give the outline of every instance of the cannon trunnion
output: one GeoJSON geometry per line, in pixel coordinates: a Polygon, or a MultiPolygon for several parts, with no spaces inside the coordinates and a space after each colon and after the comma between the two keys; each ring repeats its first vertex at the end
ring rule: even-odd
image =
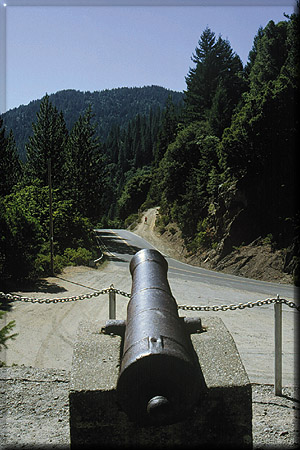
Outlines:
{"type": "Polygon", "coordinates": [[[131,298],[128,305],[126,327],[123,342],[123,347],[117,389],[118,401],[131,420],[144,424],[167,424],[176,422],[184,419],[198,400],[203,382],[202,374],[184,320],[178,316],[177,304],[171,292],[167,278],[168,263],[158,251],[145,249],[138,252],[132,259],[130,265],[130,270],[132,277],[132,285],[131,298]]]}

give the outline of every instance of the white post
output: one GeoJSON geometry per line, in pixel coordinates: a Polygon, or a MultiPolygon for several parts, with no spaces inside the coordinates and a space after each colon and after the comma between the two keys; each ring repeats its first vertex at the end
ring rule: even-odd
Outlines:
{"type": "MultiPolygon", "coordinates": [[[[109,319],[116,319],[116,294],[114,290],[110,290],[109,293],[109,319]]],[[[109,287],[113,289],[113,285],[112,285],[109,287]]]]}
{"type": "MultiPolygon", "coordinates": [[[[275,395],[280,396],[282,395],[282,303],[278,302],[274,303],[275,325],[275,395]]],[[[279,300],[279,295],[277,295],[277,299],[279,300]]]]}

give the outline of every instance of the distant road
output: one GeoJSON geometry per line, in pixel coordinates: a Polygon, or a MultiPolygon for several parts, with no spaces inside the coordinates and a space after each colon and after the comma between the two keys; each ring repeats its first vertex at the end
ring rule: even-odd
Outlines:
{"type": "MultiPolygon", "coordinates": [[[[168,276],[171,278],[180,278],[184,281],[198,281],[202,283],[235,289],[248,292],[255,292],[260,293],[267,297],[274,298],[278,294],[281,298],[294,299],[295,293],[294,286],[290,285],[270,282],[266,282],[227,274],[189,265],[178,261],[165,255],[169,266],[168,276]]],[[[127,265],[135,253],[141,249],[145,248],[154,249],[154,246],[141,237],[127,230],[119,229],[96,229],[96,234],[107,250],[107,254],[110,260],[117,264],[127,265]]]]}

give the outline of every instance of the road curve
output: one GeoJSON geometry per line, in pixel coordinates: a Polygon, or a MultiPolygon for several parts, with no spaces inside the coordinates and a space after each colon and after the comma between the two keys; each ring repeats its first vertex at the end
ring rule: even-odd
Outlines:
{"type": "MultiPolygon", "coordinates": [[[[197,281],[211,285],[241,290],[242,291],[259,293],[270,298],[274,298],[277,294],[282,298],[293,300],[295,296],[295,288],[291,285],[269,282],[231,275],[186,264],[164,255],[168,262],[169,267],[168,276],[171,278],[180,278],[186,281],[197,281]]],[[[143,238],[132,232],[122,229],[96,229],[95,231],[100,243],[109,259],[115,263],[121,265],[128,264],[134,254],[141,249],[145,248],[154,249],[155,247],[143,238]]]]}

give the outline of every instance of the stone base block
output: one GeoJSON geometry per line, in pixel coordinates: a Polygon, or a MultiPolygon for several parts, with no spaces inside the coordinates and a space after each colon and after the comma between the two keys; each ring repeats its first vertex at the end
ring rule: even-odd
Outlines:
{"type": "Polygon", "coordinates": [[[100,330],[104,325],[103,321],[87,321],[80,324],[77,341],[74,350],[69,397],[71,446],[73,450],[87,446],[108,447],[147,447],[158,448],[182,446],[188,447],[223,448],[252,448],[252,405],[251,386],[234,342],[221,319],[208,317],[202,320],[206,331],[198,334],[191,335],[192,343],[197,354],[207,389],[190,415],[182,422],[170,425],[142,427],[129,421],[126,414],[120,408],[116,399],[116,386],[119,369],[121,337],[101,334],[100,330]]]}

